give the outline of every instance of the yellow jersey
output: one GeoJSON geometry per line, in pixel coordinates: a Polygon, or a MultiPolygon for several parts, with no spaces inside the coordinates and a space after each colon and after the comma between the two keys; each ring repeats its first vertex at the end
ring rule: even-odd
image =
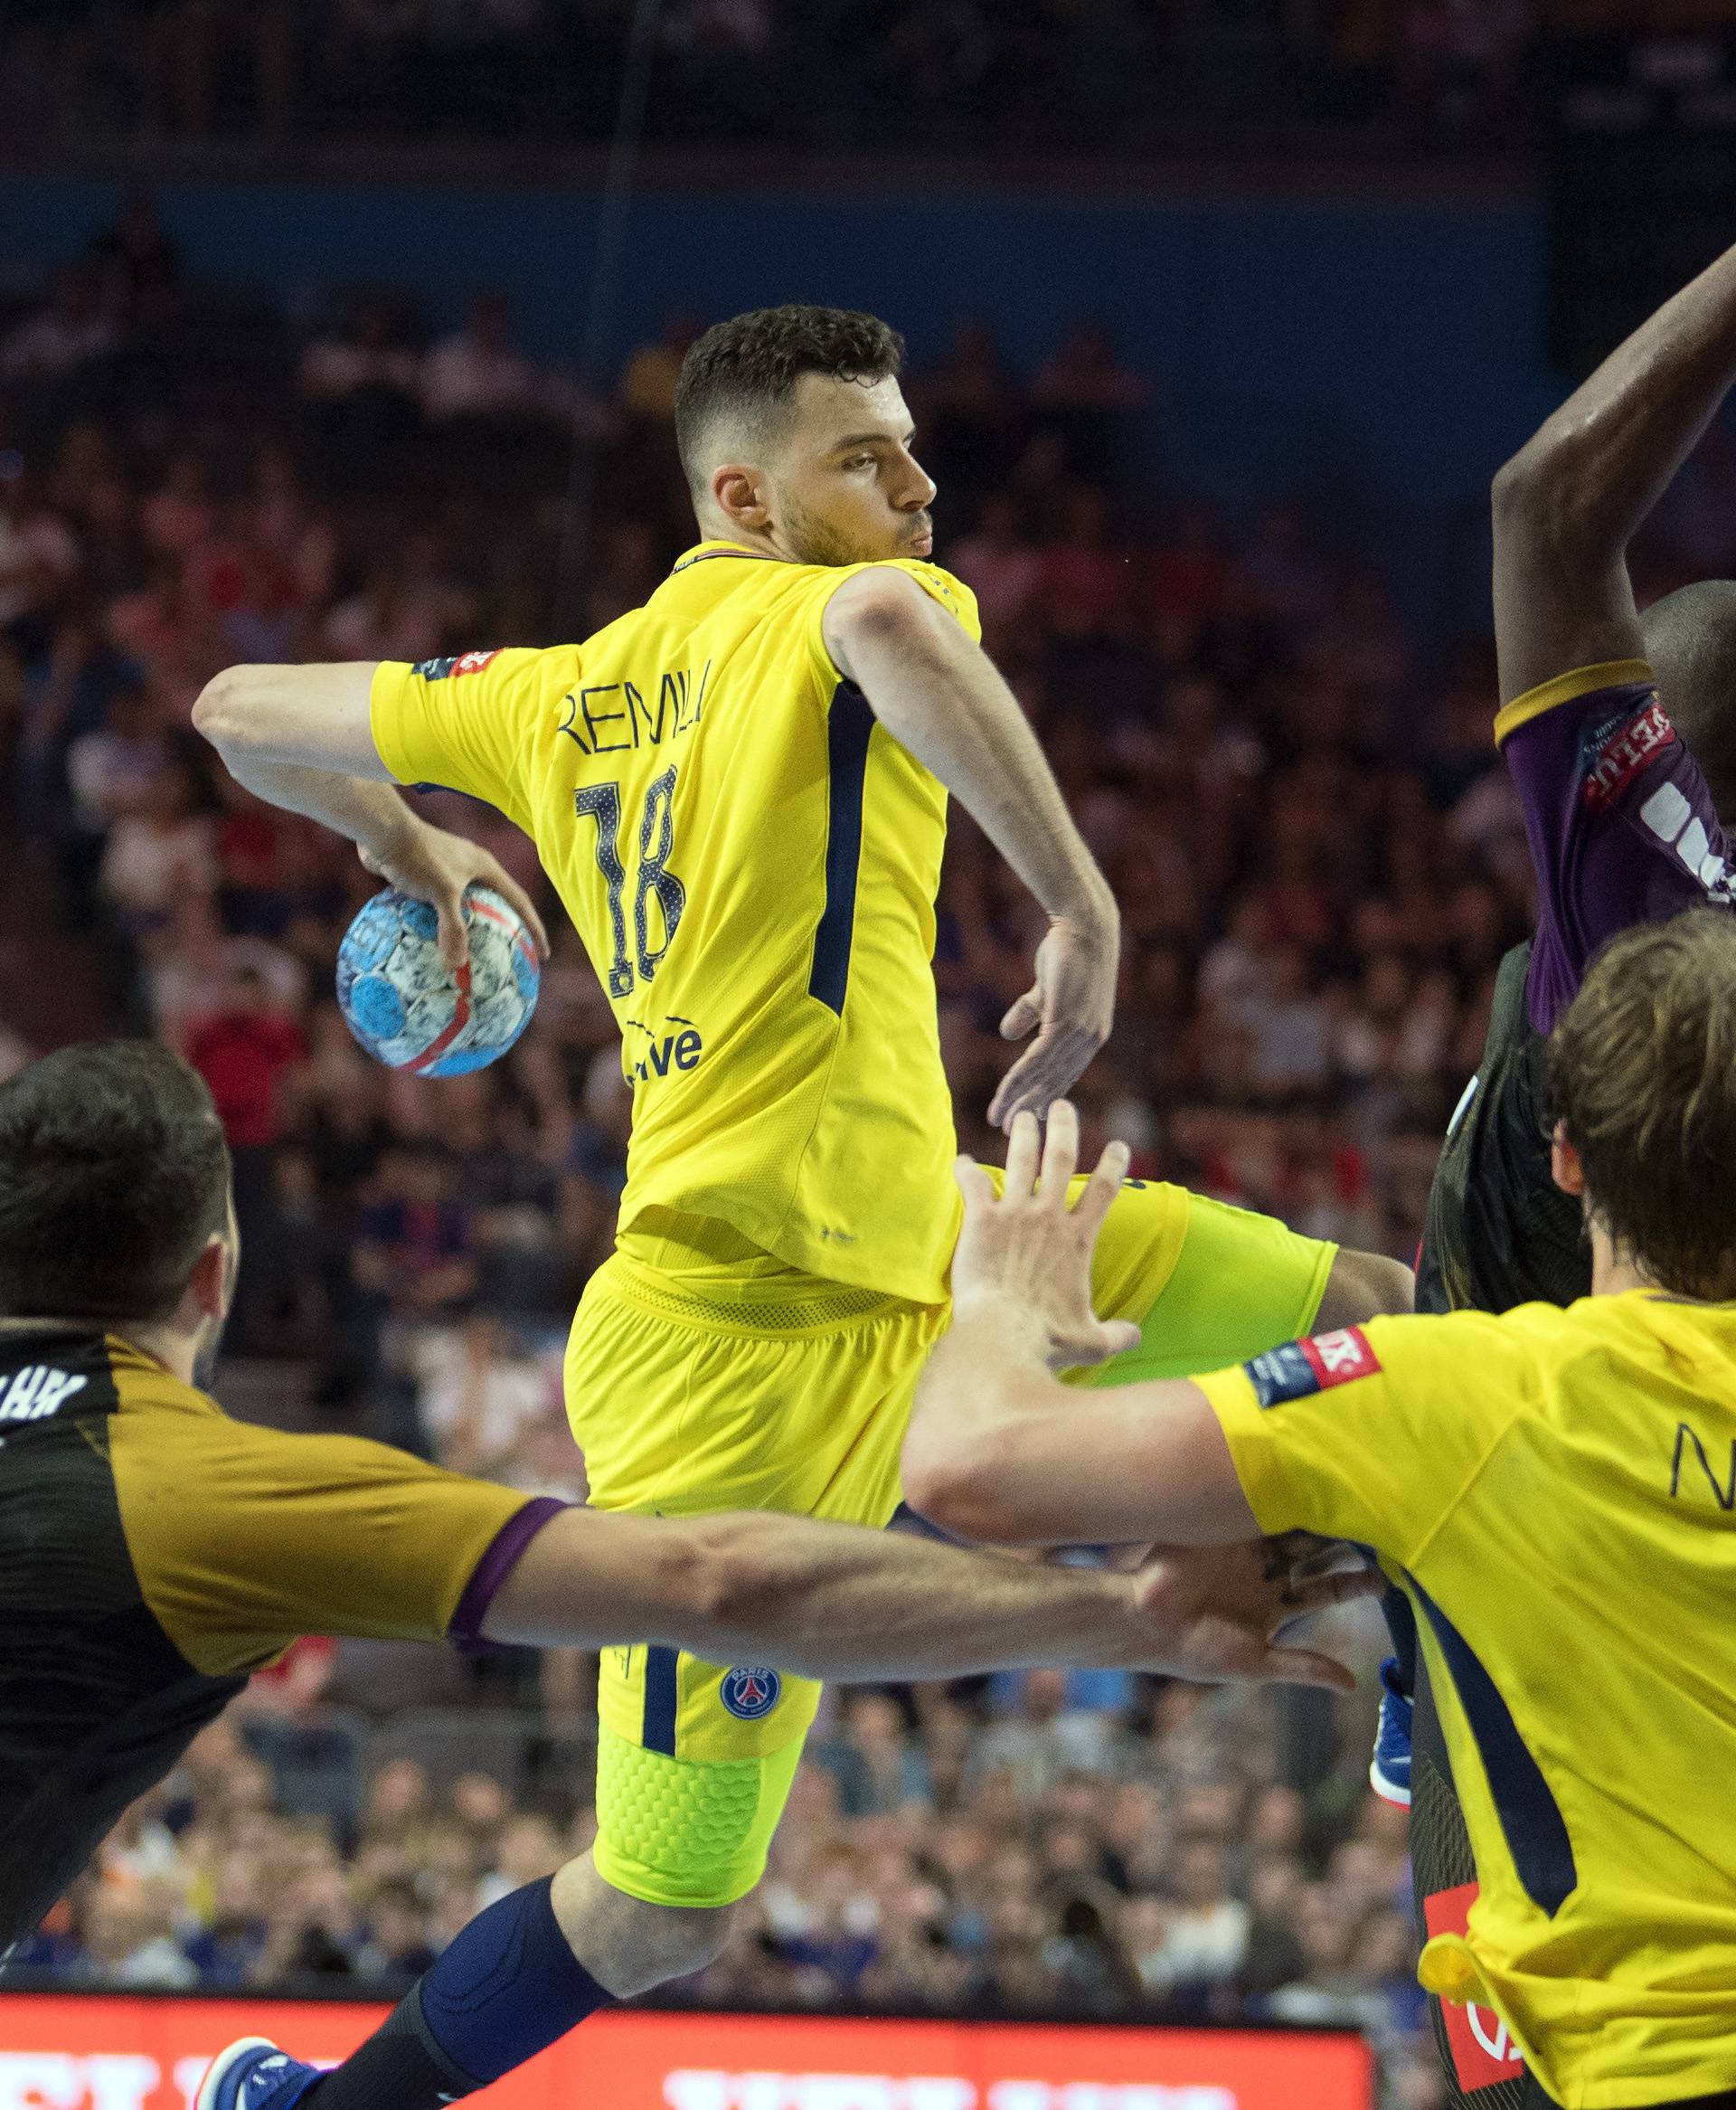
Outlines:
{"type": "Polygon", "coordinates": [[[1600,2110],[1695,2097],[1736,2083],[1736,1310],[1638,1291],[1557,1307],[1394,1319],[1284,1347],[1200,1382],[1222,1425],[1242,1487],[1264,1531],[1301,1528],[1371,1545],[1414,1602],[1481,1886],[1466,1935],[1440,1934],[1425,1947],[1420,1976],[1430,1992],[1495,2007],[1549,2094],[1567,2110],[1600,2110]]]}
{"type": "MultiPolygon", "coordinates": [[[[805,567],[717,542],[691,551],[648,601],[580,645],[470,654],[417,666],[382,663],[373,684],[373,734],[382,762],[401,782],[448,786],[491,802],[530,835],[615,1009],[635,1102],[621,1232],[663,1213],[719,1221],[787,1267],[925,1304],[942,1301],[959,1209],[949,1171],[955,1143],[931,966],[947,802],[943,786],[885,732],[827,655],[821,621],[833,592],[861,567],[805,567]]],[[[901,560],[901,568],[979,638],[975,597],[937,566],[901,560]]]]}

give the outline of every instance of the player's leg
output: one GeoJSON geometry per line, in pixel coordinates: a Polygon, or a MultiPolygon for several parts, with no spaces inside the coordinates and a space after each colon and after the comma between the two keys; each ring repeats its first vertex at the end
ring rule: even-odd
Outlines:
{"type": "Polygon", "coordinates": [[[1076,1375],[1084,1385],[1115,1385],[1196,1374],[1228,1366],[1316,1330],[1360,1322],[1382,1310],[1409,1308],[1409,1273],[1398,1264],[1301,1236],[1276,1219],[1231,1206],[1167,1183],[1128,1182],[1108,1214],[1094,1263],[1092,1296],[1100,1317],[1129,1319],[1141,1327],[1141,1344],[1098,1369],[1076,1375]]]}

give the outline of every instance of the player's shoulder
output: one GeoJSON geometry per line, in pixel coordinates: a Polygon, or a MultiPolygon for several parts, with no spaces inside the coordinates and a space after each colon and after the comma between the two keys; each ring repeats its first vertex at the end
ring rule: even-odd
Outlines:
{"type": "Polygon", "coordinates": [[[818,600],[829,606],[844,587],[861,582],[900,582],[900,591],[909,593],[904,580],[952,615],[973,638],[980,638],[980,620],[976,596],[968,586],[949,572],[928,560],[913,558],[890,558],[844,567],[828,569],[808,568],[816,577],[813,591],[818,600]]]}
{"type": "MultiPolygon", "coordinates": [[[[1467,1387],[1468,1372],[1481,1373],[1476,1383],[1502,1370],[1517,1371],[1533,1360],[1547,1329],[1546,1323],[1533,1329],[1514,1311],[1499,1314],[1469,1309],[1375,1316],[1353,1331],[1363,1338],[1375,1365],[1388,1376],[1397,1373],[1459,1391],[1467,1387]]],[[[1557,1307],[1539,1306],[1537,1312],[1561,1314],[1557,1307]]]]}

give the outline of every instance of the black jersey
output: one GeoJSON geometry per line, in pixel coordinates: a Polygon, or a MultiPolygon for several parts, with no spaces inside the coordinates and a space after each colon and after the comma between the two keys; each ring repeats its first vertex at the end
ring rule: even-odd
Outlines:
{"type": "Polygon", "coordinates": [[[293,1436],[231,1421],[213,1402],[126,1340],[90,1330],[0,1327],[0,1955],[37,1924],[127,1806],[172,1769],[192,1739],[244,1685],[247,1675],[305,1632],[433,1641],[474,1638],[491,1594],[530,1536],[560,1506],[446,1473],[385,1447],[348,1438],[293,1436]]]}
{"type": "Polygon", "coordinates": [[[1551,1120],[1545,1079],[1546,1042],[1531,1023],[1524,997],[1532,948],[1528,941],[1506,954],[1498,971],[1483,1059],[1457,1111],[1433,1174],[1418,1274],[1417,1310],[1434,1313],[1467,1308],[1496,1314],[1534,1300],[1567,1305],[1591,1291],[1590,1259],[1579,1202],[1554,1185],[1551,1171],[1551,1120]]]}

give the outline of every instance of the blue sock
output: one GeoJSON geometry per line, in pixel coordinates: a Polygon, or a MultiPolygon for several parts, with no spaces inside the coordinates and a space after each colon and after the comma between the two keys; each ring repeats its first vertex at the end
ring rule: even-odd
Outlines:
{"type": "Polygon", "coordinates": [[[576,1959],[555,1918],[548,1879],[499,1900],[467,1925],[385,2023],[346,2063],[312,2086],[306,2098],[312,2110],[429,2110],[485,2087],[538,2054],[613,1999],[576,1959]]]}

